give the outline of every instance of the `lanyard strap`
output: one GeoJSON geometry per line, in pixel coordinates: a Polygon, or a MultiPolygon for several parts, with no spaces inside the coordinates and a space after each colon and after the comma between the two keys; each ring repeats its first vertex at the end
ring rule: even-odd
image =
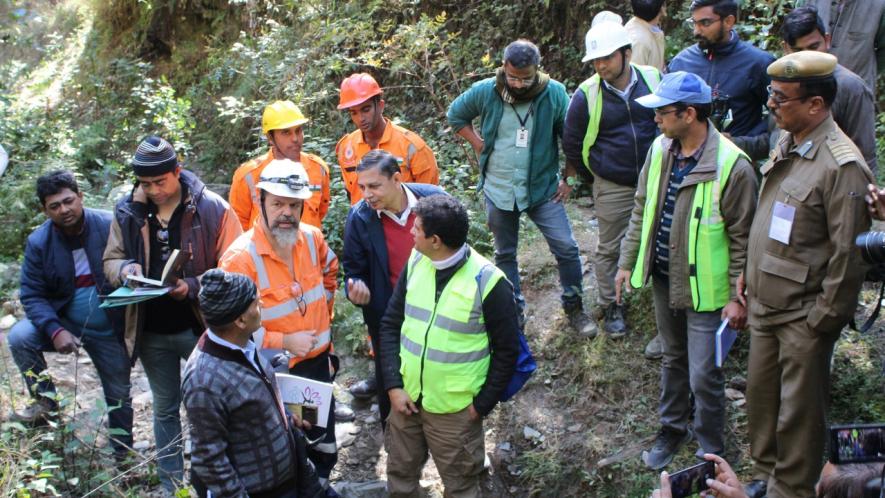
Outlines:
{"type": "Polygon", "coordinates": [[[520,115],[516,109],[516,108],[512,103],[510,104],[520,124],[521,129],[525,129],[525,126],[528,120],[531,116],[533,112],[534,100],[530,105],[529,109],[524,118],[520,115]]]}

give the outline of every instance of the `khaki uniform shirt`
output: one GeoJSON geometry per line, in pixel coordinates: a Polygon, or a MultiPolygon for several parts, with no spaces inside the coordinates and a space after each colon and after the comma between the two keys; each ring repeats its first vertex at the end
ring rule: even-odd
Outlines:
{"type": "Polygon", "coordinates": [[[661,29],[653,26],[644,20],[637,17],[633,17],[624,25],[632,42],[632,50],[631,63],[651,66],[661,70],[665,70],[665,34],[661,29]]]}
{"type": "Polygon", "coordinates": [[[755,327],[776,325],[805,318],[810,329],[820,333],[837,333],[853,315],[866,267],[855,244],[856,235],[868,229],[871,223],[864,200],[867,184],[874,180],[856,147],[829,116],[799,144],[794,144],[792,134],[785,131],[761,171],[763,178],[756,214],[750,233],[746,273],[750,325],[755,327]],[[772,231],[772,221],[776,205],[780,213],[772,231]],[[788,242],[776,241],[772,235],[788,242]],[[782,221],[792,216],[792,222],[782,221]]]}

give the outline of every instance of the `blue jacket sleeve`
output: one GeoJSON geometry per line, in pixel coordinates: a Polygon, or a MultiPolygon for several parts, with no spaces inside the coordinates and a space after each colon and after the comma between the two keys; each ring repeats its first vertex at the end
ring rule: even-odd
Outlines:
{"type": "Polygon", "coordinates": [[[471,88],[466,91],[456,98],[450,105],[446,115],[448,122],[456,132],[468,125],[477,117],[482,113],[482,98],[478,94],[482,92],[475,83],[471,88]]]}
{"type": "Polygon", "coordinates": [[[44,244],[33,243],[29,238],[25,251],[24,261],[21,272],[21,283],[20,298],[28,318],[38,330],[49,337],[62,326],[56,311],[46,297],[49,293],[49,284],[46,280],[43,265],[42,250],[47,249],[44,244]]]}
{"type": "Polygon", "coordinates": [[[583,141],[589,121],[589,115],[587,109],[587,103],[583,90],[577,89],[571,99],[565,119],[562,141],[562,146],[564,154],[568,161],[576,165],[583,165],[583,141]]]}
{"type": "Polygon", "coordinates": [[[348,214],[345,226],[343,253],[340,259],[344,269],[345,281],[344,286],[345,296],[347,292],[347,280],[351,278],[362,280],[368,285],[369,267],[369,259],[368,254],[361,240],[359,231],[365,229],[361,220],[359,220],[355,209],[351,208],[348,214]]]}

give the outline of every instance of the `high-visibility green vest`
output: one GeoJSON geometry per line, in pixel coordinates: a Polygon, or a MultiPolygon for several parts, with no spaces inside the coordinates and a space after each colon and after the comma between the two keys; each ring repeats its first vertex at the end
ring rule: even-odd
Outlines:
{"type": "MultiPolygon", "coordinates": [[[[588,110],[589,120],[583,143],[582,157],[584,165],[589,169],[589,156],[590,150],[595,143],[598,135],[602,111],[601,82],[598,72],[586,80],[579,85],[579,89],[583,91],[587,102],[588,110]]],[[[660,82],[661,77],[660,71],[656,68],[649,66],[630,64],[633,69],[637,71],[648,88],[653,91],[660,82]]]]}
{"type": "Polygon", "coordinates": [[[494,286],[505,274],[471,248],[469,257],[449,280],[437,301],[436,296],[436,270],[429,258],[414,250],[405,269],[407,285],[404,312],[405,317],[401,328],[400,369],[406,391],[412,400],[421,400],[421,407],[431,413],[456,413],[471,404],[485,382],[490,362],[489,338],[486,332],[482,306],[483,301],[494,286]]]}
{"type": "MultiPolygon", "coordinates": [[[[715,179],[696,184],[688,230],[688,253],[689,277],[694,311],[715,311],[725,306],[730,299],[729,258],[729,241],[720,209],[720,199],[733,167],[739,157],[749,158],[726,137],[720,135],[717,157],[717,174],[715,179]]],[[[663,153],[661,142],[663,134],[653,141],[646,189],[647,193],[643,215],[637,265],[632,271],[630,283],[633,288],[643,287],[647,280],[645,265],[656,235],[652,230],[656,223],[663,153]]]]}

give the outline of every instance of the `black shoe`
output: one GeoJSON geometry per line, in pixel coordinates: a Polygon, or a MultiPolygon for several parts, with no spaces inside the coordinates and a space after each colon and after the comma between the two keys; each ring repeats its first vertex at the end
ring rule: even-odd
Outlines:
{"type": "Polygon", "coordinates": [[[605,309],[604,322],[604,331],[612,338],[619,338],[625,336],[628,331],[624,318],[623,306],[619,305],[616,303],[612,303],[605,309]]]}
{"type": "Polygon", "coordinates": [[[592,338],[596,336],[598,332],[597,326],[594,320],[584,312],[581,301],[570,303],[565,303],[563,307],[570,326],[578,335],[583,337],[592,338]]]}
{"type": "Polygon", "coordinates": [[[353,410],[348,406],[342,403],[336,403],[334,413],[336,422],[349,422],[355,420],[355,415],[353,410]]]}
{"type": "Polygon", "coordinates": [[[349,388],[349,391],[353,397],[362,400],[368,400],[376,396],[377,392],[377,383],[375,377],[370,377],[356,383],[349,388]]]}
{"type": "Polygon", "coordinates": [[[680,432],[664,426],[660,431],[651,450],[642,452],[642,460],[648,467],[654,470],[658,470],[664,468],[670,463],[681,446],[688,442],[692,439],[692,431],[680,432]]]}
{"type": "Polygon", "coordinates": [[[751,482],[744,486],[744,491],[748,498],[765,498],[767,491],[767,480],[752,480],[751,482]]]}

